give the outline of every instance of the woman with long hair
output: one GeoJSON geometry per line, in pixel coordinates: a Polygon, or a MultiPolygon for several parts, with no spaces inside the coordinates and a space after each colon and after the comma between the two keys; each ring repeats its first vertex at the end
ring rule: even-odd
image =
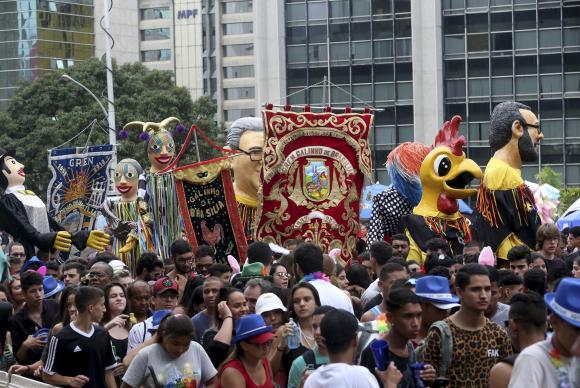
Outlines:
{"type": "Polygon", "coordinates": [[[8,301],[12,304],[13,309],[14,314],[25,304],[25,299],[23,291],[21,286],[20,277],[15,275],[12,279],[8,284],[8,301]]]}
{"type": "Polygon", "coordinates": [[[273,341],[272,327],[266,325],[261,316],[256,314],[251,314],[240,318],[236,323],[236,335],[233,339],[234,347],[230,355],[220,369],[219,380],[219,387],[230,388],[228,387],[243,388],[273,388],[274,386],[268,355],[273,341]]]}
{"type": "MultiPolygon", "coordinates": [[[[124,286],[119,283],[111,283],[104,287],[106,312],[105,312],[101,323],[108,332],[111,337],[111,341],[115,355],[118,361],[122,360],[127,353],[128,342],[128,338],[131,327],[130,316],[130,309],[128,303],[124,286]]],[[[122,362],[119,362],[114,371],[114,375],[119,381],[126,369],[122,362]]]]}
{"type": "Polygon", "coordinates": [[[272,282],[273,286],[283,289],[287,289],[292,278],[292,274],[287,270],[286,266],[280,263],[274,263],[271,267],[269,274],[272,278],[272,282]]]}
{"type": "Polygon", "coordinates": [[[195,337],[195,329],[189,317],[183,314],[170,314],[161,321],[155,336],[156,342],[142,349],[133,360],[124,376],[121,388],[145,387],[183,387],[208,386],[215,384],[217,372],[206,353],[200,345],[194,341],[195,337]]]}
{"type": "Polygon", "coordinates": [[[225,287],[220,289],[216,304],[214,319],[214,326],[206,331],[201,339],[201,343],[214,365],[219,365],[224,361],[231,350],[231,342],[234,335],[234,328],[235,322],[243,316],[248,314],[248,309],[245,296],[239,289],[231,287],[225,287]]]}
{"type": "Polygon", "coordinates": [[[309,282],[301,282],[294,286],[291,292],[288,304],[288,313],[298,327],[300,339],[300,346],[295,349],[289,349],[287,343],[287,335],[282,338],[276,350],[282,354],[282,367],[284,371],[289,371],[293,361],[307,351],[315,346],[314,332],[312,326],[312,320],[315,309],[321,304],[318,292],[309,282]]]}

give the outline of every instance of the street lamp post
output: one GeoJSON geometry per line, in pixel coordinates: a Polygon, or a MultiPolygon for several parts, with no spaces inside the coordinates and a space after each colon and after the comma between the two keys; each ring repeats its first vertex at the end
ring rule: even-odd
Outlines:
{"type": "MultiPolygon", "coordinates": [[[[63,74],[61,77],[65,80],[70,81],[74,83],[85,91],[96,101],[103,113],[105,118],[107,119],[107,123],[109,135],[109,142],[115,147],[113,157],[110,166],[109,192],[114,194],[114,173],[116,166],[116,133],[114,127],[114,120],[111,124],[111,112],[106,110],[104,106],[95,94],[88,88],[85,85],[66,74],[63,74]]],[[[114,111],[113,116],[114,118],[114,111]]]]}
{"type": "MultiPolygon", "coordinates": [[[[96,101],[103,112],[104,115],[107,119],[108,115],[107,111],[101,102],[94,93],[83,84],[66,74],[63,74],[61,77],[66,80],[74,83],[83,89],[96,101]]],[[[109,123],[108,126],[109,131],[114,131],[114,130],[109,123]]]]}

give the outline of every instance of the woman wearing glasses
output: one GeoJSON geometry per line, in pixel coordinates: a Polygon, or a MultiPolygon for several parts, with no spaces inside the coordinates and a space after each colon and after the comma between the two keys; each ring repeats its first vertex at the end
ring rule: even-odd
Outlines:
{"type": "Polygon", "coordinates": [[[271,267],[269,275],[272,277],[272,282],[274,286],[279,288],[286,289],[289,287],[289,283],[293,276],[290,274],[285,266],[279,263],[274,263],[271,267]]]}

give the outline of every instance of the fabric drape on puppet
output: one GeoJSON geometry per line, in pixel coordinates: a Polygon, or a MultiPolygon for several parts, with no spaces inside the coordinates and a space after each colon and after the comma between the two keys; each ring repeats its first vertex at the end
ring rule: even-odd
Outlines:
{"type": "Polygon", "coordinates": [[[211,246],[215,251],[216,261],[227,264],[227,256],[231,255],[243,262],[245,261],[247,245],[244,231],[238,211],[230,171],[230,164],[227,156],[216,159],[202,162],[178,168],[174,171],[178,201],[186,232],[189,241],[194,248],[203,244],[211,246]]]}
{"type": "Polygon", "coordinates": [[[373,117],[370,113],[356,114],[277,112],[265,109],[263,116],[266,133],[266,139],[261,177],[262,185],[262,208],[258,211],[256,236],[257,240],[276,243],[282,245],[285,240],[298,238],[318,244],[327,252],[335,248],[341,248],[341,257],[347,261],[356,245],[356,236],[359,226],[359,202],[365,175],[370,177],[372,166],[368,137],[373,117]]]}

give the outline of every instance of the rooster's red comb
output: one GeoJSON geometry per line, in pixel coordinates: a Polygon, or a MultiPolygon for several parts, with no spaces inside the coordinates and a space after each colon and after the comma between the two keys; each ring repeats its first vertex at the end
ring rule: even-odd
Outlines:
{"type": "Polygon", "coordinates": [[[444,123],[442,128],[439,131],[435,139],[433,147],[440,146],[448,146],[452,151],[454,155],[461,156],[463,153],[463,146],[465,143],[465,139],[463,135],[458,135],[459,131],[459,126],[462,119],[460,115],[455,115],[451,120],[444,123]]]}

